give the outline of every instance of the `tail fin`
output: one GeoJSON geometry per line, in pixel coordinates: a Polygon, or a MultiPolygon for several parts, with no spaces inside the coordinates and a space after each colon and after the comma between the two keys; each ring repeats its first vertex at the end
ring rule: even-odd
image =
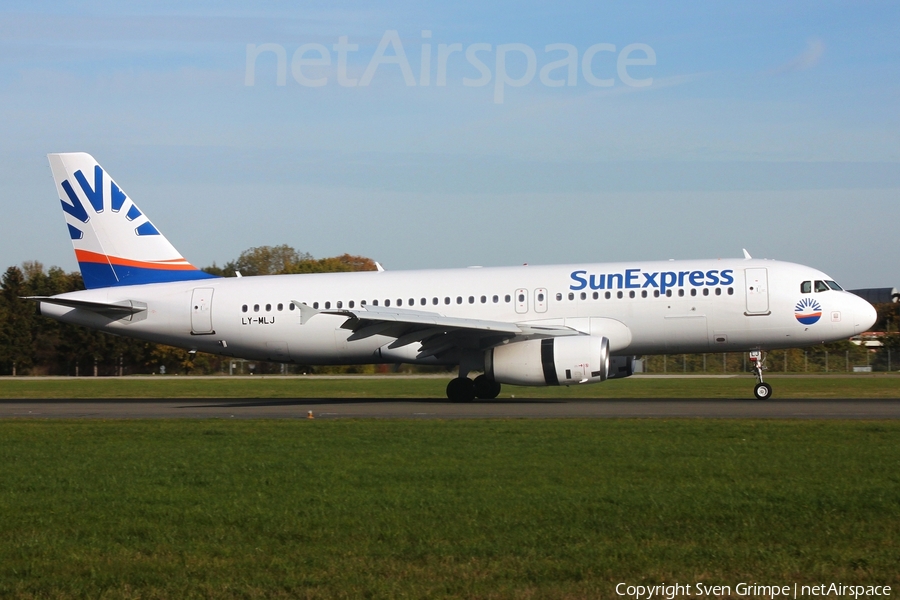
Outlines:
{"type": "Polygon", "coordinates": [[[132,201],[89,154],[83,153],[48,154],[51,168],[72,242],[85,284],[88,289],[116,286],[204,279],[213,277],[188,263],[132,201]]]}

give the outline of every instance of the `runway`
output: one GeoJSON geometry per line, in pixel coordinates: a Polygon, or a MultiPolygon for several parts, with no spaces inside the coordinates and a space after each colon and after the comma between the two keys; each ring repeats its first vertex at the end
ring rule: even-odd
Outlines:
{"type": "Polygon", "coordinates": [[[220,399],[0,400],[0,419],[148,419],[171,418],[216,419],[244,418],[275,419],[307,418],[310,410],[315,419],[356,418],[425,419],[546,418],[740,418],[781,419],[900,419],[900,399],[859,400],[845,399],[814,399],[773,401],[704,399],[668,399],[586,400],[561,399],[482,401],[460,404],[434,399],[234,399],[220,399]]]}

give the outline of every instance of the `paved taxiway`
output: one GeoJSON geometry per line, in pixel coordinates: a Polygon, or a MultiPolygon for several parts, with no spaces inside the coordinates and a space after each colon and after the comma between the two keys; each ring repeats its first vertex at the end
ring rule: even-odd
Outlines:
{"type": "Polygon", "coordinates": [[[752,418],[827,419],[900,419],[900,399],[861,400],[817,399],[772,401],[703,399],[559,400],[546,399],[493,401],[458,404],[436,399],[154,399],[73,400],[0,400],[0,418],[136,419],[141,418],[306,418],[309,410],[317,418],[399,418],[414,419],[437,418],[449,419],[462,418],[752,418]]]}

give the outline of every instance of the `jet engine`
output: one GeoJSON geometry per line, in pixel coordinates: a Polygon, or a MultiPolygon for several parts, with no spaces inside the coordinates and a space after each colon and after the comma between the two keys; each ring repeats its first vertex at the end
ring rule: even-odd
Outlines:
{"type": "Polygon", "coordinates": [[[491,379],[499,383],[534,386],[551,386],[601,382],[607,379],[609,368],[609,341],[607,337],[583,335],[523,341],[494,347],[485,353],[485,373],[491,379]]]}

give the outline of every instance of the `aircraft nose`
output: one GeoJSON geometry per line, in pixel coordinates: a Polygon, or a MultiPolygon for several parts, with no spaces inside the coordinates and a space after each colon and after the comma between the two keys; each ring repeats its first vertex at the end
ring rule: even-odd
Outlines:
{"type": "Polygon", "coordinates": [[[855,334],[859,334],[869,330],[875,323],[877,319],[877,313],[874,307],[868,302],[860,298],[855,298],[855,310],[853,311],[854,319],[854,330],[855,334]]]}

